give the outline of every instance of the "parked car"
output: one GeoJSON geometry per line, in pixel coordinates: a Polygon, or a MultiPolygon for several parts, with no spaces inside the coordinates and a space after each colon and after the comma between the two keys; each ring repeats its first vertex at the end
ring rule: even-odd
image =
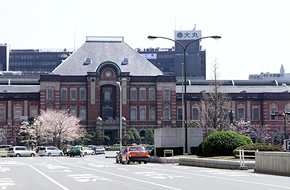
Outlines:
{"type": "Polygon", "coordinates": [[[34,157],[36,154],[36,152],[32,150],[31,150],[24,146],[14,146],[9,148],[8,147],[8,151],[7,155],[11,157],[34,157]]]}
{"type": "Polygon", "coordinates": [[[0,145],[0,157],[7,157],[8,148],[12,146],[10,145],[0,145]]]}
{"type": "Polygon", "coordinates": [[[123,152],[124,154],[125,149],[120,150],[122,151],[116,152],[117,156],[116,154],[116,163],[121,163],[122,157],[123,152]]]}
{"type": "Polygon", "coordinates": [[[131,162],[138,162],[140,165],[142,161],[143,162],[145,163],[143,164],[147,164],[149,157],[148,153],[143,146],[128,146],[122,154],[122,158],[121,163],[123,164],[125,163],[129,164],[131,162]]]}
{"type": "Polygon", "coordinates": [[[98,154],[105,154],[105,148],[100,146],[96,146],[95,149],[95,153],[98,154]]]}
{"type": "MultiPolygon", "coordinates": [[[[120,149],[120,144],[115,144],[111,146],[106,146],[105,149],[107,151],[119,151],[120,149]]],[[[123,145],[122,148],[125,148],[123,145]]]]}
{"type": "Polygon", "coordinates": [[[69,153],[70,157],[78,155],[81,157],[84,157],[85,156],[83,147],[81,146],[73,146],[69,151],[69,153]]]}
{"type": "Polygon", "coordinates": [[[64,155],[63,151],[60,150],[56,147],[53,146],[49,147],[40,147],[38,150],[38,155],[41,156],[62,156],[64,155]]]}
{"type": "Polygon", "coordinates": [[[95,150],[93,149],[88,148],[90,147],[83,147],[84,151],[84,154],[87,155],[95,155],[95,150]]]}

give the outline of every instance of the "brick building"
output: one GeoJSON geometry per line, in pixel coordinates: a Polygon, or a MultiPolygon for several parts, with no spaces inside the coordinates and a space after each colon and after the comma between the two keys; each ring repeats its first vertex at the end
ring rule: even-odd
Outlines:
{"type": "MultiPolygon", "coordinates": [[[[89,132],[100,130],[106,135],[110,136],[111,141],[103,143],[116,143],[119,137],[120,105],[120,86],[123,92],[121,97],[123,122],[123,135],[130,127],[135,127],[141,135],[145,135],[146,128],[171,127],[182,127],[182,86],[176,82],[175,76],[166,76],[156,67],[125,43],[122,37],[87,37],[86,42],[53,71],[48,75],[30,76],[22,75],[0,75],[0,127],[6,131],[7,142],[15,136],[15,129],[21,120],[37,116],[41,110],[51,109],[66,110],[81,119],[81,124],[89,132]]],[[[280,132],[289,134],[289,128],[283,117],[271,115],[277,111],[290,112],[289,93],[288,85],[290,81],[268,81],[223,81],[222,90],[232,98],[232,109],[234,113],[234,120],[243,120],[269,125],[271,135],[280,132]]],[[[187,88],[187,120],[200,120],[201,125],[206,126],[205,109],[201,101],[202,92],[211,92],[211,81],[203,80],[193,80],[187,88]]]]}

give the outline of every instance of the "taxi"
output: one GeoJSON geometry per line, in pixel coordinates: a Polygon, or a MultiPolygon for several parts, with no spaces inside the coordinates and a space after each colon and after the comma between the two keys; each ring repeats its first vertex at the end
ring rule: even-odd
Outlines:
{"type": "Polygon", "coordinates": [[[122,157],[121,162],[123,165],[124,163],[129,164],[131,162],[138,162],[140,165],[142,161],[143,162],[145,163],[143,164],[147,164],[149,157],[148,153],[143,146],[141,146],[135,145],[137,146],[130,146],[126,147],[121,156],[122,157]]]}

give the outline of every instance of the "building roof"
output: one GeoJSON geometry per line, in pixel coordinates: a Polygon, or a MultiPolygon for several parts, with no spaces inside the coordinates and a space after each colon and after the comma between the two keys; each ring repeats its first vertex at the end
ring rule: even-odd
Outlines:
{"type": "Polygon", "coordinates": [[[112,62],[119,66],[121,72],[128,72],[132,76],[151,76],[164,75],[159,69],[146,59],[124,42],[122,37],[120,38],[108,37],[104,39],[97,37],[91,38],[87,37],[87,41],[76,51],[71,55],[62,63],[56,68],[52,72],[52,74],[65,75],[70,75],[85,76],[89,72],[95,72],[100,64],[107,62],[112,62]],[[84,61],[87,60],[87,62],[84,61]]]}
{"type": "Polygon", "coordinates": [[[0,85],[0,93],[39,93],[40,91],[40,86],[38,85],[0,85]]]}

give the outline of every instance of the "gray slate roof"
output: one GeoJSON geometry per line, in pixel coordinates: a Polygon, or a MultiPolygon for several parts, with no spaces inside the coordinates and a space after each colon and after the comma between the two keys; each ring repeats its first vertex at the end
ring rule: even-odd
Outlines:
{"type": "MultiPolygon", "coordinates": [[[[282,86],[277,86],[271,85],[273,86],[221,86],[220,91],[226,93],[240,93],[245,90],[246,93],[281,93],[285,91],[290,90],[286,87],[282,86]]],[[[187,93],[199,93],[204,90],[207,92],[213,92],[213,86],[208,85],[204,85],[192,86],[187,85],[187,93]]],[[[182,93],[182,86],[180,85],[181,86],[176,86],[176,92],[178,93],[182,93]]]]}
{"type": "Polygon", "coordinates": [[[95,72],[99,65],[104,62],[113,62],[119,66],[122,72],[130,72],[130,76],[151,76],[164,75],[159,69],[133,49],[123,41],[87,41],[76,51],[72,54],[62,63],[56,68],[52,72],[52,74],[65,75],[74,75],[83,76],[87,75],[87,72],[95,72]],[[92,61],[92,63],[88,65],[84,65],[85,58],[90,58],[92,61]],[[121,65],[121,64],[125,57],[130,62],[126,65],[121,65]]]}

